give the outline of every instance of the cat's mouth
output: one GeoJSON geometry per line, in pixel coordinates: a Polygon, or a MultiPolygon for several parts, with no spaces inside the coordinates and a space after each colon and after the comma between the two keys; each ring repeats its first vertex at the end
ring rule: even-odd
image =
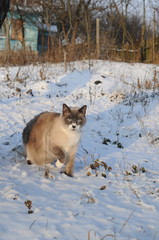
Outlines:
{"type": "Polygon", "coordinates": [[[74,128],[71,128],[72,131],[76,131],[78,129],[74,128]]]}

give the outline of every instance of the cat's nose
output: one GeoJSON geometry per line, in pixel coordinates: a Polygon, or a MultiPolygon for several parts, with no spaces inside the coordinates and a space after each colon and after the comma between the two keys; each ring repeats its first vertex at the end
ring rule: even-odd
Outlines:
{"type": "Polygon", "coordinates": [[[72,125],[72,128],[75,129],[76,127],[76,125],[72,125]]]}

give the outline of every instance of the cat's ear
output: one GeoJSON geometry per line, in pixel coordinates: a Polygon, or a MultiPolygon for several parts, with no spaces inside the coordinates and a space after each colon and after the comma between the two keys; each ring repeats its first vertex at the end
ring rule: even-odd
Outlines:
{"type": "Polygon", "coordinates": [[[65,104],[63,104],[63,115],[66,115],[70,113],[71,111],[71,109],[65,104]]]}
{"type": "Polygon", "coordinates": [[[78,110],[78,111],[84,115],[86,114],[86,112],[87,106],[85,105],[78,110]]]}

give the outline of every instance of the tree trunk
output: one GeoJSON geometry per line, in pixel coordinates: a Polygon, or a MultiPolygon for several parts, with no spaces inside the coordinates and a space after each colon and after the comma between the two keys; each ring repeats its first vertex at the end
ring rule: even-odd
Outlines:
{"type": "Polygon", "coordinates": [[[75,25],[73,27],[72,35],[71,40],[71,44],[73,48],[74,49],[76,42],[76,38],[79,24],[79,21],[76,21],[75,25]]]}
{"type": "Polygon", "coordinates": [[[10,51],[10,24],[8,18],[7,20],[6,18],[4,27],[5,31],[5,37],[6,35],[5,42],[5,50],[6,52],[10,51]]]}

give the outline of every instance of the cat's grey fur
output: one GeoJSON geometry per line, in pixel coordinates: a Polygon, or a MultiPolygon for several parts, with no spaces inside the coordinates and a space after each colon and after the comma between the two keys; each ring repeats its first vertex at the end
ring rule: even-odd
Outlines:
{"type": "Polygon", "coordinates": [[[24,129],[22,135],[26,153],[26,159],[29,164],[40,164],[38,165],[49,163],[58,160],[66,166],[64,171],[68,176],[72,176],[73,174],[74,159],[80,139],[81,135],[81,128],[85,125],[86,121],[86,110],[87,106],[85,105],[80,108],[76,108],[68,107],[65,103],[63,106],[62,113],[47,112],[41,113],[33,118],[27,125],[24,129]]]}

